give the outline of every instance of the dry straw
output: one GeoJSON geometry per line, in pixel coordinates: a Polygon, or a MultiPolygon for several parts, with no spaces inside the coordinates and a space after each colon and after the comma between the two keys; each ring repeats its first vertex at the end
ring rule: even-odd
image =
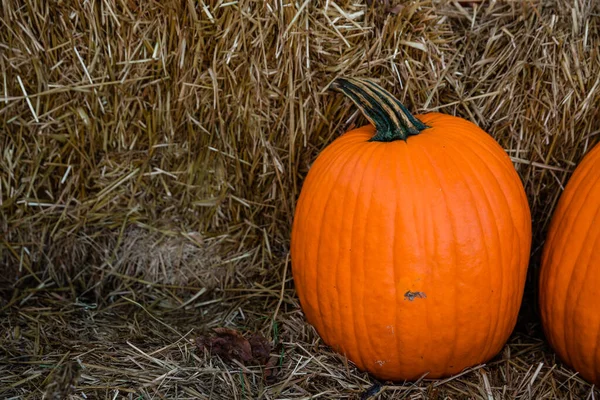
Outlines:
{"type": "MultiPolygon", "coordinates": [[[[581,156],[599,139],[600,126],[600,8],[595,0],[431,2],[355,1],[159,1],[107,0],[46,2],[2,0],[0,10],[0,259],[4,268],[0,281],[0,398],[309,398],[358,398],[374,384],[345,361],[324,348],[299,311],[286,261],[294,205],[303,179],[316,154],[344,130],[365,122],[348,101],[326,90],[334,78],[345,75],[375,78],[415,112],[440,111],[471,119],[495,137],[509,153],[524,182],[533,212],[535,232],[532,277],[534,281],[537,255],[550,216],[561,190],[581,156]],[[280,359],[274,381],[265,382],[259,367],[224,364],[196,351],[191,339],[199,332],[219,325],[261,332],[276,341],[280,359]]],[[[557,361],[542,340],[531,295],[525,303],[522,322],[501,357],[449,381],[371,388],[378,398],[594,398],[590,387],[557,361]]]]}

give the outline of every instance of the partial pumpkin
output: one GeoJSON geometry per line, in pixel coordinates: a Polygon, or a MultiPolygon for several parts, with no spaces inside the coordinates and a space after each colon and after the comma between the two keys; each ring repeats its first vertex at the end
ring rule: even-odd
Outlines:
{"type": "Polygon", "coordinates": [[[600,385],[600,144],[594,147],[584,158],[572,175],[561,196],[551,222],[544,247],[541,264],[539,288],[540,311],[545,334],[549,343],[563,361],[580,373],[582,377],[594,384],[600,385]]]}
{"type": "Polygon", "coordinates": [[[475,125],[461,118],[435,113],[413,116],[389,93],[369,80],[339,79],[333,85],[352,100],[372,124],[348,132],[337,139],[320,154],[307,175],[296,207],[291,240],[292,271],[297,291],[305,316],[327,344],[379,379],[396,381],[444,377],[488,360],[500,351],[514,328],[522,298],[531,244],[531,220],[529,206],[521,181],[508,156],[493,138],[475,125]]]}

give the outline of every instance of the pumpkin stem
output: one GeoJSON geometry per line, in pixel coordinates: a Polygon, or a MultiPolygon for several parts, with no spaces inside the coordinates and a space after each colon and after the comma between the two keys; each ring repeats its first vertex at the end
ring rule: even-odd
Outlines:
{"type": "Polygon", "coordinates": [[[429,127],[416,118],[390,93],[370,80],[354,78],[338,78],[331,85],[332,88],[341,92],[352,100],[365,116],[376,128],[376,133],[369,141],[389,142],[397,140],[406,140],[408,136],[416,135],[429,127]]]}

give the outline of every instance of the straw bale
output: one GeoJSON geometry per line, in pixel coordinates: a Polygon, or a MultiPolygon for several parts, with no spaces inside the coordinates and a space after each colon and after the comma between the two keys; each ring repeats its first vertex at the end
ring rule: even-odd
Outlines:
{"type": "MultiPolygon", "coordinates": [[[[220,257],[240,258],[245,276],[268,268],[268,259],[286,253],[295,200],[306,172],[320,150],[344,130],[365,121],[349,103],[326,89],[335,76],[372,76],[402,99],[415,112],[439,111],[458,115],[476,122],[498,140],[511,155],[528,191],[534,217],[535,243],[539,248],[551,212],[570,172],[597,137],[600,126],[596,104],[600,101],[598,3],[580,0],[548,2],[476,2],[472,5],[418,1],[397,4],[374,2],[372,6],[351,1],[301,2],[86,2],[64,1],[54,4],[3,1],[0,41],[2,158],[1,221],[5,234],[0,255],[16,277],[51,276],[63,283],[89,265],[96,265],[90,276],[103,279],[106,255],[137,247],[119,267],[120,272],[132,272],[127,263],[142,265],[147,251],[136,241],[147,235],[145,246],[153,249],[154,233],[185,240],[190,232],[199,232],[218,244],[220,257]],[[139,236],[123,235],[134,227],[139,236]]],[[[207,261],[188,269],[191,281],[216,269],[219,262],[207,261]]],[[[152,266],[143,279],[160,278],[152,266]]],[[[177,252],[178,246],[163,246],[164,253],[177,252]]],[[[207,259],[201,245],[195,258],[207,259]]]]}

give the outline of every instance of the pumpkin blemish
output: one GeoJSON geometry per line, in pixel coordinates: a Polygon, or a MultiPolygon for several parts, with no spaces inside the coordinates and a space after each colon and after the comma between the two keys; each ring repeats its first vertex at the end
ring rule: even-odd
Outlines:
{"type": "Polygon", "coordinates": [[[415,291],[417,292],[407,291],[404,295],[405,300],[413,301],[416,298],[423,298],[423,299],[427,298],[426,294],[423,292],[415,291]]]}

